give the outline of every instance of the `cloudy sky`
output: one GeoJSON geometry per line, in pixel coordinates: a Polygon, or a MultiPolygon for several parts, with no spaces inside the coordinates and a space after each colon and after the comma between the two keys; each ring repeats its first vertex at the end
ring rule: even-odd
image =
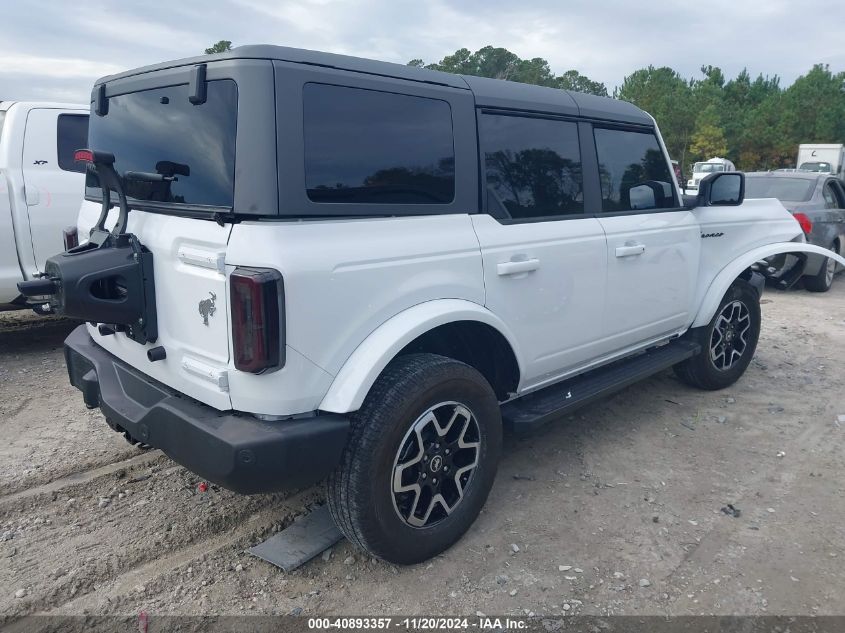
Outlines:
{"type": "Polygon", "coordinates": [[[574,68],[613,89],[629,72],[649,64],[672,66],[687,77],[697,76],[701,64],[719,65],[730,78],[745,66],[753,74],[778,74],[786,85],[817,63],[828,63],[834,71],[845,71],[845,1],[817,0],[805,8],[788,0],[648,0],[637,2],[629,0],[301,0],[166,0],[122,1],[0,0],[0,99],[41,99],[86,102],[93,82],[99,76],[160,61],[195,55],[222,38],[238,44],[268,43],[323,50],[404,63],[413,58],[435,61],[463,46],[475,50],[488,44],[507,48],[523,57],[545,57],[556,74],[574,68]]]}

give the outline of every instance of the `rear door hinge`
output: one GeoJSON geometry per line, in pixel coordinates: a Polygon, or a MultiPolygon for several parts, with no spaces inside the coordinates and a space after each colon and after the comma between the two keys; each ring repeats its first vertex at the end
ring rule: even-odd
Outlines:
{"type": "Polygon", "coordinates": [[[229,390],[228,371],[219,369],[195,359],[184,357],[182,360],[182,368],[188,373],[213,384],[221,391],[228,392],[229,390]]]}
{"type": "Polygon", "coordinates": [[[178,251],[178,257],[184,264],[215,270],[221,274],[225,274],[225,252],[204,250],[199,248],[194,248],[187,246],[181,246],[178,251]]]}

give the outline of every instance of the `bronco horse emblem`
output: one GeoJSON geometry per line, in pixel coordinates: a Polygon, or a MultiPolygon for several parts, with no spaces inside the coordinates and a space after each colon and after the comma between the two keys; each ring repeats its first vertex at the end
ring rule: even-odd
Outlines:
{"type": "Polygon", "coordinates": [[[209,324],[209,318],[215,314],[216,310],[216,294],[212,292],[209,292],[210,298],[201,300],[198,305],[198,310],[203,319],[203,324],[208,327],[209,324]]]}

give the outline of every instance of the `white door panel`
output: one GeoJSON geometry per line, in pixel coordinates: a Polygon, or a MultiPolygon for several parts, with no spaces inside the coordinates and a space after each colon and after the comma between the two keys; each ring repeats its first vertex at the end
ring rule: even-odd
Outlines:
{"type": "Polygon", "coordinates": [[[486,214],[472,215],[474,228],[481,244],[487,307],[505,322],[519,341],[525,362],[522,389],[529,388],[549,377],[560,374],[597,356],[597,346],[601,337],[603,292],[607,265],[605,236],[598,221],[594,218],[503,224],[486,214]]]}
{"type": "Polygon", "coordinates": [[[84,178],[83,173],[61,170],[58,163],[57,142],[57,128],[58,116],[66,112],[58,109],[37,108],[30,111],[27,118],[22,159],[23,174],[25,185],[25,198],[28,212],[32,245],[38,270],[43,272],[46,259],[63,250],[62,228],[76,224],[76,217],[83,198],[84,178]]]}
{"type": "Polygon", "coordinates": [[[607,270],[606,301],[602,330],[603,344],[602,353],[608,353],[634,345],[644,340],[673,332],[689,324],[694,303],[700,251],[700,228],[695,216],[689,211],[670,211],[666,212],[642,213],[598,218],[607,238],[607,270]]]}
{"type": "Polygon", "coordinates": [[[10,196],[11,192],[7,180],[7,173],[0,168],[0,304],[11,302],[20,295],[15,284],[23,279],[21,272],[12,218],[12,210],[10,196]]]}

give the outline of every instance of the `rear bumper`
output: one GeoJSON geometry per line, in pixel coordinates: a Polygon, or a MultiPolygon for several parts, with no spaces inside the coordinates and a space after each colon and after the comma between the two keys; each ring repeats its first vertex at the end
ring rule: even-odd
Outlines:
{"type": "Polygon", "coordinates": [[[251,494],[298,488],[312,484],[326,477],[338,463],[347,440],[349,421],[344,415],[322,414],[311,418],[287,421],[265,422],[248,415],[219,411],[182,395],[136,370],[97,345],[81,325],[67,337],[64,349],[70,382],[82,391],[86,406],[100,408],[113,429],[127,431],[133,438],[160,449],[175,461],[211,482],[240,493],[251,494]]]}

